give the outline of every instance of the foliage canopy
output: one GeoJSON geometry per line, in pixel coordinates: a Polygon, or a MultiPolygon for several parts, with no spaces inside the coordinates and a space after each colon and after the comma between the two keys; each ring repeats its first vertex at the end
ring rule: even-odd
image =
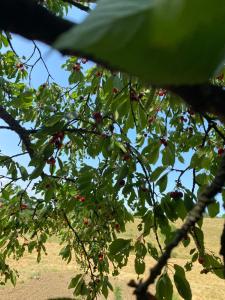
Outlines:
{"type": "MultiPolygon", "coordinates": [[[[191,107],[185,97],[186,103],[181,100],[176,86],[174,94],[173,84],[196,84],[208,81],[223,93],[223,71],[218,75],[218,68],[222,69],[224,54],[223,24],[225,7],[222,1],[165,1],[99,0],[96,8],[84,22],[60,36],[55,45],[63,50],[74,51],[82,55],[68,57],[62,68],[68,72],[68,86],[62,87],[52,79],[36,42],[31,57],[19,56],[13,46],[13,35],[4,29],[0,35],[0,118],[4,121],[0,129],[13,131],[20,137],[20,153],[9,154],[1,152],[0,163],[2,171],[1,178],[5,182],[1,189],[0,228],[0,264],[2,285],[9,279],[15,285],[17,272],[8,265],[9,256],[19,260],[26,252],[37,251],[37,262],[46,251],[45,244],[51,235],[57,235],[62,242],[61,257],[69,263],[75,259],[82,271],[71,280],[69,288],[73,288],[75,297],[81,294],[86,299],[93,299],[101,293],[107,298],[111,286],[109,275],[119,275],[120,269],[127,264],[130,253],[135,253],[135,270],[138,276],[146,271],[145,257],[149,255],[163,264],[152,270],[150,281],[144,288],[144,293],[150,283],[154,283],[157,276],[156,297],[146,293],[146,299],[172,299],[175,287],[183,299],[192,299],[192,292],[184,273],[191,270],[196,260],[203,265],[202,273],[212,272],[220,278],[224,278],[224,267],[220,256],[205,249],[202,227],[204,209],[208,206],[208,215],[213,218],[219,216],[221,209],[219,201],[213,198],[224,184],[224,169],[217,175],[217,170],[223,159],[225,135],[224,125],[216,116],[206,112],[202,105],[191,107]],[[195,245],[185,266],[174,264],[172,274],[167,267],[167,261],[175,245],[181,241],[186,248],[192,239],[195,245]],[[32,72],[39,60],[46,66],[47,78],[43,78],[43,84],[37,87],[31,85],[32,72]],[[124,238],[121,234],[126,231],[126,224],[133,221],[136,216],[140,221],[138,227],[139,236],[136,240],[124,238]],[[187,225],[177,232],[173,223],[187,218],[187,225]],[[90,63],[84,56],[91,57],[102,65],[90,63]],[[156,237],[154,241],[149,239],[150,232],[156,237]],[[20,162],[20,156],[26,156],[25,162],[20,162]],[[116,69],[105,69],[106,65],[116,69]]],[[[88,11],[88,4],[74,1],[49,1],[38,1],[49,10],[62,17],[73,5],[88,11]]],[[[200,90],[202,97],[209,95],[208,90],[200,90]]],[[[131,282],[137,293],[141,285],[131,282]]],[[[221,255],[225,256],[222,244],[221,255]]]]}

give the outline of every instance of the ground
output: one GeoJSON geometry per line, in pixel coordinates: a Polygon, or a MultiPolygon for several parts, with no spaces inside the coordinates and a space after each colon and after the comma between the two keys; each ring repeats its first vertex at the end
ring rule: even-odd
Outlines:
{"type": "MultiPolygon", "coordinates": [[[[9,285],[0,289],[0,299],[9,300],[40,300],[73,299],[72,290],[67,289],[68,284],[74,273],[78,272],[77,266],[71,263],[67,265],[58,255],[61,246],[54,240],[47,243],[48,255],[43,257],[42,261],[37,265],[34,254],[30,255],[26,254],[21,261],[13,263],[20,273],[17,286],[14,288],[9,285]]],[[[187,273],[186,275],[191,285],[193,293],[193,300],[225,300],[225,282],[212,274],[200,274],[202,267],[197,261],[192,271],[187,273]]],[[[114,300],[126,299],[132,300],[136,298],[132,294],[132,290],[126,286],[130,279],[135,279],[134,268],[133,263],[135,255],[131,255],[128,266],[122,270],[119,278],[112,278],[112,283],[115,289],[114,293],[111,293],[109,299],[114,300]]],[[[204,223],[204,231],[207,232],[206,237],[206,248],[214,251],[218,253],[220,237],[219,233],[223,228],[223,219],[213,219],[205,218],[204,223]]],[[[188,256],[188,251],[181,246],[174,251],[170,263],[176,263],[184,265],[188,256]]],[[[130,224],[128,230],[129,234],[126,234],[126,237],[133,237],[137,236],[136,227],[137,224],[130,224]]],[[[155,262],[148,258],[146,261],[146,270],[145,277],[148,273],[148,268],[155,262]]],[[[177,295],[174,300],[180,299],[177,295]]],[[[188,249],[192,249],[193,243],[188,249]]]]}

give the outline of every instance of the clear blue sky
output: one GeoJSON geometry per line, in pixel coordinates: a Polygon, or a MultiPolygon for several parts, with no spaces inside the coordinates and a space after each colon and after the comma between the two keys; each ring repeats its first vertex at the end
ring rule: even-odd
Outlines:
{"type": "MultiPolygon", "coordinates": [[[[64,57],[58,52],[47,46],[42,43],[37,42],[50,73],[53,77],[56,82],[63,86],[68,86],[68,73],[60,67],[65,61],[67,57],[64,57]]],[[[19,141],[17,134],[7,130],[0,130],[0,148],[2,151],[2,153],[10,156],[20,152],[20,148],[18,147],[19,141]]],[[[16,35],[15,34],[12,42],[15,49],[20,56],[25,55],[23,56],[29,57],[33,50],[33,44],[32,42],[21,37],[16,35]]],[[[34,88],[45,82],[47,77],[47,73],[43,64],[40,61],[32,73],[32,81],[31,83],[34,88]]],[[[67,18],[73,21],[77,22],[81,22],[86,17],[86,13],[83,12],[77,9],[71,9],[67,18]]],[[[182,178],[182,180],[189,189],[192,185],[191,174],[190,172],[186,172],[182,178]]],[[[26,166],[28,161],[27,156],[24,156],[17,158],[17,161],[26,166]]],[[[168,186],[167,191],[171,191],[174,186],[174,181],[175,177],[171,179],[171,174],[168,186]]],[[[186,153],[185,158],[185,164],[188,165],[191,157],[191,155],[186,153]]],[[[179,169],[185,168],[183,167],[185,166],[177,162],[175,167],[179,169]]],[[[0,174],[5,174],[4,170],[0,170],[0,174]]],[[[0,121],[0,125],[4,124],[0,121]]],[[[177,174],[173,173],[175,174],[177,179],[177,174]]],[[[93,164],[95,162],[92,160],[93,164]]]]}

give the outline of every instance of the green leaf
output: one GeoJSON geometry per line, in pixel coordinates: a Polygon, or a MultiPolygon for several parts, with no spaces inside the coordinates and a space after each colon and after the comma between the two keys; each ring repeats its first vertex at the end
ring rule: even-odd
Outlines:
{"type": "Polygon", "coordinates": [[[192,299],[192,295],[189,282],[187,280],[185,276],[185,272],[183,268],[180,266],[175,264],[174,266],[175,272],[174,277],[174,281],[178,292],[182,298],[186,300],[190,300],[192,299]]]}
{"type": "Polygon", "coordinates": [[[145,270],[145,264],[144,260],[137,258],[135,258],[135,270],[138,275],[143,274],[145,270]]]}
{"type": "Polygon", "coordinates": [[[45,162],[40,162],[40,163],[33,171],[30,176],[30,179],[34,179],[40,176],[43,171],[45,164],[45,162]]]}
{"type": "Polygon", "coordinates": [[[124,239],[120,238],[115,240],[110,244],[109,248],[110,254],[115,255],[124,251],[124,249],[128,249],[130,247],[131,239],[126,240],[124,239]]]}
{"type": "Polygon", "coordinates": [[[224,58],[224,42],[221,37],[224,33],[225,6],[222,0],[217,0],[213,2],[209,0],[184,0],[176,1],[167,0],[163,1],[143,0],[138,2],[134,0],[102,0],[97,3],[97,8],[91,12],[84,22],[62,35],[54,45],[61,49],[67,48],[82,52],[119,69],[138,76],[145,81],[158,84],[194,84],[207,81],[215,72],[222,63],[224,58]]]}
{"type": "Polygon", "coordinates": [[[173,286],[171,281],[167,273],[165,273],[165,274],[161,276],[157,282],[156,287],[156,295],[157,299],[164,300],[172,300],[173,296],[173,286]]]}
{"type": "Polygon", "coordinates": [[[151,174],[151,178],[150,176],[151,180],[152,181],[156,181],[164,170],[167,168],[163,166],[159,166],[161,167],[157,167],[151,174]]]}
{"type": "Polygon", "coordinates": [[[75,288],[79,280],[83,275],[81,274],[76,275],[74,278],[72,278],[68,287],[69,289],[74,288],[75,288]]]}
{"type": "Polygon", "coordinates": [[[209,213],[209,216],[212,218],[216,217],[216,216],[220,211],[220,206],[218,202],[214,202],[214,203],[209,204],[207,208],[209,213]]]}
{"type": "Polygon", "coordinates": [[[169,165],[173,166],[175,162],[175,149],[174,144],[173,146],[170,142],[164,149],[162,153],[162,161],[163,165],[169,165]]]}
{"type": "Polygon", "coordinates": [[[168,179],[168,175],[166,174],[162,176],[156,183],[159,187],[161,193],[164,192],[167,186],[168,179]]]}

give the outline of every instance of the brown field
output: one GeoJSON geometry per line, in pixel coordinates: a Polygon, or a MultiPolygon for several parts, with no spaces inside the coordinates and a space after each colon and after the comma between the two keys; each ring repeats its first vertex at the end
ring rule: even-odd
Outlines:
{"type": "MultiPolygon", "coordinates": [[[[73,274],[79,271],[76,265],[72,263],[67,265],[58,255],[61,247],[54,239],[46,244],[48,255],[43,257],[40,263],[37,263],[35,254],[26,254],[20,261],[16,262],[12,261],[12,265],[19,271],[20,275],[17,285],[14,289],[9,283],[0,289],[0,299],[5,300],[34,300],[73,299],[72,290],[67,289],[68,284],[73,274]]],[[[185,274],[190,282],[193,294],[193,300],[225,300],[225,282],[212,274],[200,274],[202,267],[197,261],[192,271],[185,274]]],[[[114,287],[114,293],[110,293],[109,300],[116,300],[127,299],[131,300],[135,299],[132,294],[132,290],[127,287],[127,282],[131,279],[136,279],[133,263],[135,255],[131,255],[128,265],[122,270],[118,278],[112,278],[112,283],[114,287]]],[[[205,239],[205,248],[213,251],[218,254],[219,249],[220,235],[223,225],[223,219],[213,219],[205,218],[203,228],[206,234],[205,239]]],[[[191,244],[187,249],[180,245],[173,253],[170,263],[176,263],[184,265],[188,256],[189,250],[195,245],[191,244]]],[[[127,230],[128,234],[123,234],[124,238],[135,238],[139,235],[136,226],[139,220],[135,220],[135,224],[129,223],[127,230]]],[[[146,258],[146,270],[145,277],[148,273],[148,267],[152,266],[154,262],[151,258],[146,258]]],[[[175,296],[174,300],[180,299],[179,296],[175,296]]]]}

